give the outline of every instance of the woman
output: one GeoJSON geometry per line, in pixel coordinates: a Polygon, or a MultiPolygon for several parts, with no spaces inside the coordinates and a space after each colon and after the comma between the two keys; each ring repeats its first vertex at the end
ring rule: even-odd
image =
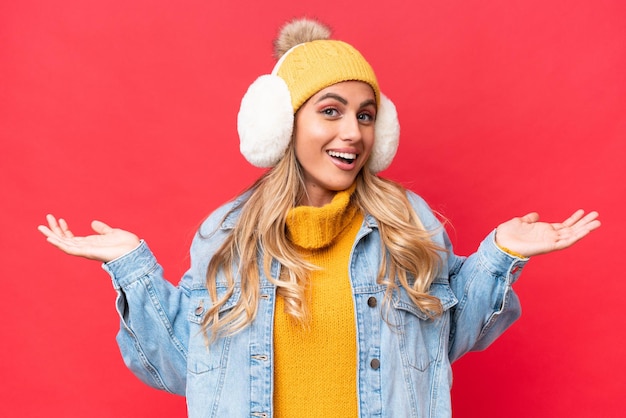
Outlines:
{"type": "Polygon", "coordinates": [[[278,61],[272,73],[258,78],[243,97],[238,123],[242,153],[254,165],[271,168],[243,195],[219,209],[205,220],[191,246],[191,266],[177,287],[164,280],[161,269],[146,244],[131,233],[94,220],[92,226],[97,235],[75,238],[65,222],[48,215],[48,226],[39,227],[50,243],[67,253],[102,261],[118,292],[117,308],[122,320],[118,340],[126,364],[142,380],[152,386],[186,396],[190,417],[351,416],[450,417],[451,363],[468,351],[486,348],[520,315],[518,300],[511,288],[529,257],[569,247],[600,225],[595,211],[586,215],[580,210],[560,224],[541,223],[534,213],[502,223],[482,242],[477,252],[468,258],[455,256],[443,227],[422,199],[395,183],[375,175],[389,165],[397,149],[399,127],[394,106],[380,91],[373,69],[355,48],[342,42],[328,39],[331,32],[319,23],[299,19],[284,26],[275,45],[278,61]]]}

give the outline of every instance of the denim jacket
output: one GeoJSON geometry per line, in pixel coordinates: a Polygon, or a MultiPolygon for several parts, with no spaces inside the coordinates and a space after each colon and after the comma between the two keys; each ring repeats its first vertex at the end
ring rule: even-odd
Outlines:
{"type": "MultiPolygon", "coordinates": [[[[511,256],[496,246],[493,232],[481,243],[477,252],[467,258],[454,255],[444,229],[421,198],[409,192],[409,198],[426,229],[434,232],[435,243],[448,250],[441,253],[443,265],[429,292],[439,298],[444,309],[443,315],[430,319],[416,307],[402,288],[395,292],[389,304],[383,303],[384,285],[378,284],[376,278],[381,257],[380,237],[376,220],[367,214],[353,245],[349,267],[357,335],[357,381],[359,417],[451,417],[450,391],[452,382],[451,363],[468,351],[486,349],[520,314],[519,301],[511,287],[527,260],[511,256]]],[[[164,279],[162,269],[145,243],[129,253],[102,266],[111,276],[118,294],[116,305],[122,323],[117,339],[125,364],[144,382],[151,386],[187,397],[188,415],[192,418],[225,417],[273,417],[273,316],[276,297],[275,288],[261,272],[260,296],[257,316],[249,326],[236,334],[218,339],[207,348],[201,329],[202,317],[211,303],[205,283],[208,262],[233,226],[238,216],[237,209],[224,217],[237,203],[233,202],[218,209],[204,222],[192,243],[190,268],[176,287],[164,279]]],[[[226,291],[225,278],[217,276],[218,297],[226,291]]],[[[222,310],[229,310],[236,302],[240,293],[237,289],[222,310]]],[[[279,267],[275,261],[271,274],[277,274],[279,267]]]]}

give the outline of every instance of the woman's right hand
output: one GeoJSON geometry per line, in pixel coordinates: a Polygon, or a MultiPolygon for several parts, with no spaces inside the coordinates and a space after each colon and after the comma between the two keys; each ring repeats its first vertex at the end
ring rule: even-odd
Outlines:
{"type": "Polygon", "coordinates": [[[38,230],[47,237],[47,241],[64,252],[71,255],[78,256],[103,262],[108,262],[128,253],[137,247],[140,243],[139,238],[132,233],[121,229],[113,228],[102,222],[96,220],[91,223],[91,227],[98,234],[80,237],[75,236],[68,227],[67,223],[62,219],[57,220],[53,215],[47,215],[46,218],[48,225],[39,225],[38,230]]]}

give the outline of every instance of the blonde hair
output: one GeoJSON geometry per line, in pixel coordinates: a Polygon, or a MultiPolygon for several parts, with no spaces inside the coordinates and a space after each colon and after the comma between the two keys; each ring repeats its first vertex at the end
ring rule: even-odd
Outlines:
{"type": "MultiPolygon", "coordinates": [[[[234,334],[252,322],[256,315],[260,293],[259,261],[268,280],[277,287],[277,294],[284,298],[286,313],[305,325],[309,312],[305,297],[308,275],[317,267],[305,261],[287,238],[285,231],[287,213],[300,202],[305,192],[300,164],[296,161],[293,143],[288,148],[286,154],[275,167],[269,170],[250,187],[250,195],[242,205],[240,215],[232,231],[209,262],[206,279],[207,288],[213,303],[203,320],[203,329],[208,344],[220,336],[234,334]],[[237,279],[240,287],[240,297],[232,309],[220,315],[220,308],[233,296],[237,279]],[[224,295],[218,298],[215,279],[220,270],[226,278],[227,290],[224,295]],[[275,259],[280,265],[279,277],[271,277],[271,265],[275,259]]],[[[361,212],[372,215],[378,222],[382,248],[382,260],[378,273],[378,282],[386,285],[385,300],[390,300],[393,291],[401,285],[419,309],[430,317],[440,316],[442,309],[439,299],[427,293],[442,261],[438,253],[440,249],[431,239],[431,232],[426,231],[408,200],[405,189],[399,184],[379,177],[364,168],[357,177],[353,201],[361,212]]]]}

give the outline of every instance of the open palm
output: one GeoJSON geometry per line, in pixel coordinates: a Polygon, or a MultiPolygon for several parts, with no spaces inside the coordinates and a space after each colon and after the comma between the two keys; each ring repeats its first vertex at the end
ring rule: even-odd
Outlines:
{"type": "Polygon", "coordinates": [[[62,219],[57,220],[53,215],[47,215],[46,219],[49,225],[39,225],[38,229],[47,237],[47,241],[56,247],[68,254],[104,262],[107,262],[119,257],[131,251],[138,246],[140,242],[138,238],[135,234],[121,229],[113,228],[100,221],[93,221],[90,226],[97,234],[81,237],[75,236],[68,227],[67,223],[62,219]]]}
{"type": "Polygon", "coordinates": [[[539,214],[531,213],[519,218],[512,219],[498,226],[496,233],[496,240],[498,244],[514,252],[528,257],[568,248],[592,231],[600,226],[597,212],[591,212],[585,215],[583,210],[578,210],[561,223],[553,223],[539,222],[539,214]]]}

